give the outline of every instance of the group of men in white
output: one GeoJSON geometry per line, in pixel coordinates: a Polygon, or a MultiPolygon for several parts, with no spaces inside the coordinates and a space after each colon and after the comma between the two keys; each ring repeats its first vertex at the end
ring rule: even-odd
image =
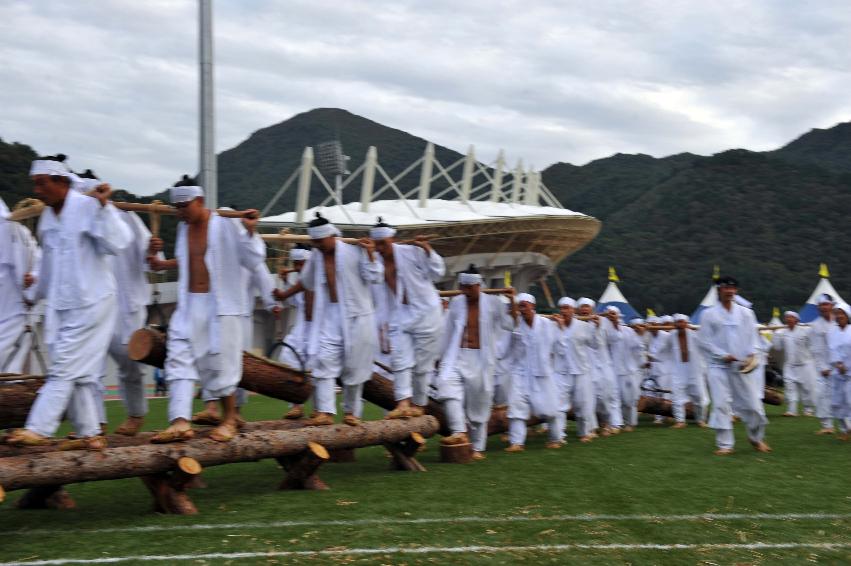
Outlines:
{"type": "MultiPolygon", "coordinates": [[[[441,441],[448,445],[471,443],[475,460],[485,459],[488,422],[494,408],[507,410],[509,453],[525,450],[528,420],[536,418],[547,426],[547,448],[561,448],[566,441],[568,415],[573,415],[580,442],[636,429],[640,395],[670,396],[676,428],[686,427],[686,407],[690,403],[696,423],[716,430],[717,455],[732,454],[734,416],[742,420],[753,448],[766,453],[762,384],[750,370],[765,352],[752,311],[736,302],[738,283],[729,277],[718,280],[719,303],[706,311],[696,331],[686,315],[624,322],[617,307],[610,306],[599,316],[591,299],[560,298],[557,315],[538,315],[534,296],[524,293],[485,294],[482,277],[473,266],[458,275],[459,294],[443,302],[434,283],[444,277],[445,262],[424,237],[398,243],[395,229],[380,220],[367,237],[347,244],[336,227],[318,214],[307,227],[311,247],[290,250],[291,267],[282,274],[283,288],[278,288],[266,265],[266,248],[256,231],[257,211],[244,211],[243,218],[226,218],[204,206],[204,190],[186,177],[169,190],[180,221],[173,260],[163,258],[164,242],[151,234],[137,215],[113,207],[109,184],[72,174],[61,155],[34,160],[30,173],[36,194],[46,205],[38,226],[39,247],[25,228],[7,220],[9,209],[0,203],[0,372],[20,372],[20,338],[29,308],[43,299],[49,362],[46,378],[23,429],[12,431],[5,441],[20,445],[48,444],[65,416],[72,421],[79,446],[96,450],[105,447],[104,381],[108,354],[116,360],[127,418],[114,432],[134,436],[142,427],[147,410],[142,369],[126,353],[130,334],[145,324],[148,300],[147,271],[178,270],[178,303],[169,325],[165,372],[169,387],[168,427],[153,436],[152,443],[177,442],[194,437],[192,422],[216,425],[210,437],[223,443],[235,437],[242,422],[239,412],[242,350],[250,347],[255,296],[277,315],[282,305],[295,309],[294,323],[281,351],[281,361],[309,371],[314,385],[313,412],[306,425],[334,424],[337,411],[336,384],[342,384],[343,423],[358,427],[363,414],[362,388],[376,370],[393,380],[396,405],[385,418],[408,418],[424,415],[430,394],[442,402],[451,434],[441,441]],[[191,414],[197,387],[207,405],[201,413],[191,414]]],[[[797,400],[814,407],[826,435],[837,418],[844,439],[851,423],[851,336],[848,307],[823,296],[820,318],[808,328],[797,324],[795,313],[786,313],[787,328],[777,333],[771,346],[783,351],[789,414],[797,413],[797,400]]],[[[293,405],[286,418],[305,418],[303,407],[293,405]]]]}

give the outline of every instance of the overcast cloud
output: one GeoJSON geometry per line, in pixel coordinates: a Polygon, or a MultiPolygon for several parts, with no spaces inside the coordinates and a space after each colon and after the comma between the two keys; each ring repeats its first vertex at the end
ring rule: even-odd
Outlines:
{"type": "MultiPolygon", "coordinates": [[[[256,130],[316,107],[338,107],[461,151],[475,143],[479,159],[489,163],[503,147],[512,163],[518,157],[540,169],[559,160],[579,164],[618,152],[661,156],[684,151],[707,154],[737,147],[759,150],[774,149],[807,130],[851,119],[850,9],[846,0],[808,2],[771,0],[546,2],[481,0],[447,1],[214,0],[216,73],[217,151],[233,147],[256,130]]],[[[162,189],[184,172],[197,171],[197,6],[195,0],[0,0],[0,138],[30,144],[42,153],[66,152],[75,168],[90,167],[117,186],[145,195],[162,189]]]]}

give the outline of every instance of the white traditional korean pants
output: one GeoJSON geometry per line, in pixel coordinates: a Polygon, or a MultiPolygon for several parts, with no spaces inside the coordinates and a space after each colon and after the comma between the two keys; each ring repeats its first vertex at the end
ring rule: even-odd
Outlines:
{"type": "MultiPolygon", "coordinates": [[[[26,315],[22,314],[7,318],[4,320],[0,321],[0,372],[16,373],[20,373],[26,356],[21,356],[16,344],[23,334],[26,326],[26,315]]],[[[26,344],[21,343],[21,348],[26,347],[26,344]]]]}
{"type": "Polygon", "coordinates": [[[708,426],[716,430],[716,444],[718,448],[732,449],[734,445],[733,422],[733,410],[741,418],[746,427],[749,440],[756,442],[763,440],[768,419],[766,418],[762,401],[757,395],[747,374],[741,374],[736,368],[710,366],[708,370],[708,382],[712,405],[708,426]]]}
{"type": "Polygon", "coordinates": [[[785,365],[783,374],[784,386],[784,392],[787,404],[787,412],[797,414],[799,401],[806,408],[814,407],[817,402],[814,393],[814,387],[812,373],[814,370],[810,365],[785,365]]]}
{"type": "Polygon", "coordinates": [[[444,403],[444,408],[449,428],[453,434],[467,432],[473,445],[473,449],[480,452],[486,450],[487,432],[487,424],[490,418],[492,404],[492,391],[488,390],[486,377],[482,366],[480,349],[459,348],[454,366],[439,382],[439,394],[444,403]]]}
{"type": "Polygon", "coordinates": [[[165,366],[166,380],[169,384],[169,422],[179,418],[190,420],[195,384],[199,381],[203,392],[212,399],[219,399],[234,394],[242,374],[242,339],[243,323],[239,315],[217,315],[210,295],[205,293],[188,293],[188,310],[190,317],[190,339],[176,338],[171,332],[168,337],[168,352],[165,366]],[[210,316],[217,316],[220,336],[220,352],[216,354],[210,352],[210,316]]]}
{"type": "Polygon", "coordinates": [[[638,425],[638,413],[637,408],[640,392],[640,385],[638,381],[639,377],[634,373],[618,375],[617,379],[620,386],[620,407],[622,418],[622,422],[626,425],[634,427],[638,425]]]}
{"type": "Polygon", "coordinates": [[[548,435],[550,441],[560,441],[562,437],[557,418],[558,410],[558,396],[556,384],[552,375],[534,376],[523,372],[512,375],[512,384],[509,396],[509,407],[508,411],[509,425],[509,442],[513,445],[524,445],[527,432],[527,420],[533,416],[544,419],[547,424],[548,435]]]}
{"type": "Polygon", "coordinates": [[[343,394],[343,412],[359,417],[362,415],[362,402],[361,395],[364,384],[347,385],[345,371],[345,348],[343,330],[344,320],[338,303],[328,303],[325,308],[319,336],[319,349],[315,357],[312,361],[313,366],[312,371],[314,382],[314,405],[317,412],[336,414],[335,391],[336,379],[341,377],[343,394]]]}
{"type": "Polygon", "coordinates": [[[692,376],[689,364],[693,362],[678,363],[674,364],[672,375],[672,408],[674,419],[679,423],[684,423],[686,419],[686,404],[690,402],[693,409],[695,422],[705,422],[708,402],[706,387],[701,376],[697,382],[692,376]]]}
{"type": "Polygon", "coordinates": [[[851,377],[833,372],[829,378],[831,382],[831,408],[833,418],[837,419],[839,423],[839,429],[841,433],[847,433],[851,428],[851,377]]]}
{"type": "Polygon", "coordinates": [[[441,312],[435,309],[432,316],[427,315],[418,320],[418,313],[409,305],[397,305],[396,320],[389,325],[389,337],[391,348],[391,366],[394,371],[394,397],[396,401],[410,398],[416,406],[425,406],[428,401],[429,383],[435,362],[439,355],[440,339],[439,334],[442,324],[441,312]]]}
{"type": "Polygon", "coordinates": [[[556,419],[556,426],[560,434],[558,440],[562,440],[566,437],[567,421],[567,413],[573,409],[578,438],[585,436],[598,427],[595,406],[594,388],[590,375],[580,374],[556,373],[555,377],[559,398],[556,419]]]}
{"type": "Polygon", "coordinates": [[[26,428],[42,436],[51,436],[56,432],[66,408],[77,433],[81,437],[97,436],[100,432],[97,398],[96,393],[106,353],[115,325],[116,297],[110,296],[91,306],[54,312],[55,336],[51,337],[49,346],[50,366],[45,384],[40,390],[27,419],[26,428]]]}
{"type": "MultiPolygon", "coordinates": [[[[129,328],[140,329],[145,325],[146,312],[143,307],[134,312],[119,314],[116,332],[114,332],[109,345],[109,354],[117,364],[119,392],[127,412],[128,416],[140,417],[147,414],[148,408],[145,392],[145,371],[143,365],[130,359],[128,355],[129,328]]],[[[106,422],[103,414],[101,422],[106,422]]]]}

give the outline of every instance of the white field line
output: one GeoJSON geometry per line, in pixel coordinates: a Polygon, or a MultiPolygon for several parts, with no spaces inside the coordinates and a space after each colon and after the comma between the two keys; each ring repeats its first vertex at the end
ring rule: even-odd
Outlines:
{"type": "Polygon", "coordinates": [[[133,561],[164,561],[168,562],[210,560],[227,560],[257,558],[339,556],[394,554],[412,555],[433,554],[497,553],[525,551],[537,552],[583,550],[597,551],[620,550],[647,550],[666,551],[689,550],[780,550],[799,549],[830,550],[851,548],[851,543],[758,543],[658,544],[648,543],[640,544],[566,544],[502,546],[488,546],[484,545],[448,547],[395,547],[373,548],[336,548],[321,550],[219,553],[171,555],[143,555],[86,559],[66,558],[0,563],[0,566],[56,566],[70,564],[109,564],[133,561]]]}
{"type": "Polygon", "coordinates": [[[529,516],[525,515],[496,517],[468,516],[452,517],[412,518],[393,518],[313,521],[271,521],[259,523],[205,523],[181,525],[156,525],[129,527],[116,527],[96,529],[23,529],[7,531],[7,534],[43,535],[48,534],[94,534],[128,532],[142,533],[147,532],[165,532],[207,530],[233,530],[305,527],[347,526],[437,524],[442,523],[489,523],[540,522],[584,522],[607,521],[616,522],[627,521],[670,522],[754,520],[760,521],[769,520],[787,521],[804,520],[840,520],[851,519],[851,513],[796,513],[780,514],[758,513],[747,514],[741,513],[705,513],[699,514],[661,515],[649,514],[591,514],[540,516],[529,516]]]}

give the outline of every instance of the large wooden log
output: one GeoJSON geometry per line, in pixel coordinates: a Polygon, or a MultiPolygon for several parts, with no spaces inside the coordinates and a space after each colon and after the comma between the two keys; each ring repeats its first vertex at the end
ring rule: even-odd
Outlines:
{"type": "MultiPolygon", "coordinates": [[[[640,396],[638,403],[638,412],[648,414],[658,415],[668,417],[673,417],[673,406],[670,400],[659,397],[640,396]]],[[[693,405],[690,403],[686,403],[686,419],[694,419],[693,405]]]]}
{"type": "Polygon", "coordinates": [[[44,382],[44,378],[40,376],[23,375],[19,376],[12,376],[6,375],[0,381],[0,429],[22,427],[25,423],[31,406],[34,401],[38,391],[44,382]]]}
{"type": "Polygon", "coordinates": [[[96,452],[79,451],[67,452],[51,452],[35,455],[3,458],[0,467],[0,486],[8,491],[44,486],[152,475],[174,470],[179,458],[191,457],[204,467],[292,455],[304,452],[312,441],[329,449],[352,448],[403,442],[415,432],[425,437],[431,437],[438,429],[438,423],[433,417],[425,416],[403,420],[368,421],[358,426],[336,425],[303,428],[296,430],[271,430],[240,433],[232,441],[222,443],[207,439],[196,439],[181,443],[110,448],[96,452]]]}
{"type": "MultiPolygon", "coordinates": [[[[26,447],[13,446],[6,444],[0,444],[0,458],[38,454],[57,451],[61,450],[66,441],[62,439],[57,439],[52,444],[44,446],[26,447]]],[[[293,430],[305,427],[304,421],[294,420],[269,420],[248,422],[241,428],[241,432],[250,432],[266,430],[293,430]]],[[[114,434],[107,435],[107,443],[109,448],[115,448],[150,444],[150,440],[157,432],[143,432],[131,437],[114,434]]],[[[196,438],[207,438],[215,427],[196,428],[196,438]]]]}
{"type": "Polygon", "coordinates": [[[771,387],[765,387],[763,400],[765,404],[776,406],[781,406],[784,402],[784,394],[780,391],[771,387]]]}

